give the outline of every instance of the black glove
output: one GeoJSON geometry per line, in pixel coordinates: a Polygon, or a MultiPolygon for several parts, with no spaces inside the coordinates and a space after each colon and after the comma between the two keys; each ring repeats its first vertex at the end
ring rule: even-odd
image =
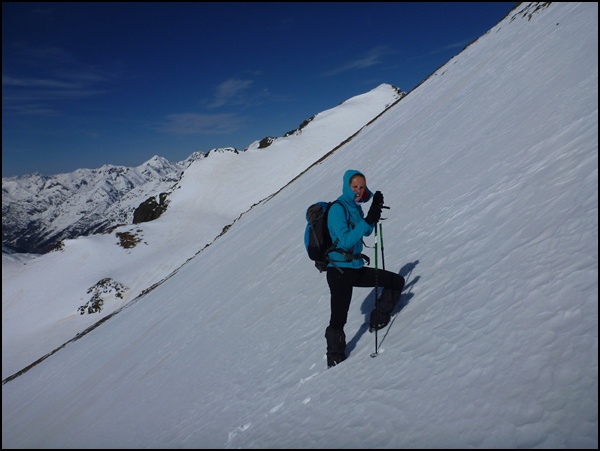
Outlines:
{"type": "Polygon", "coordinates": [[[383,207],[384,201],[383,195],[380,191],[376,191],[376,192],[373,196],[372,204],[378,205],[381,207],[383,207]]]}
{"type": "Polygon", "coordinates": [[[382,209],[380,205],[372,204],[366,217],[365,216],[365,221],[370,225],[372,226],[376,224],[380,219],[381,217],[382,209]]]}
{"type": "Polygon", "coordinates": [[[373,226],[374,225],[380,220],[382,211],[382,206],[374,203],[372,203],[372,204],[366,217],[365,216],[365,220],[369,225],[373,226]]]}

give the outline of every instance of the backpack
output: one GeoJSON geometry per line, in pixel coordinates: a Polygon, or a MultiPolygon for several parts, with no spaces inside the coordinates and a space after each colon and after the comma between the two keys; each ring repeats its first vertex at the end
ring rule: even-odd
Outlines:
{"type": "Polygon", "coordinates": [[[364,258],[368,263],[368,257],[362,254],[355,255],[343,249],[336,248],[339,239],[334,243],[331,238],[327,224],[327,220],[330,207],[335,203],[341,204],[345,211],[348,224],[353,227],[354,226],[349,218],[349,213],[344,205],[337,200],[332,202],[319,201],[309,206],[306,212],[306,225],[304,239],[306,250],[310,259],[315,262],[315,267],[321,272],[326,271],[329,263],[341,270],[329,257],[329,253],[333,251],[343,254],[345,257],[345,261],[350,261],[355,258],[364,258]]]}

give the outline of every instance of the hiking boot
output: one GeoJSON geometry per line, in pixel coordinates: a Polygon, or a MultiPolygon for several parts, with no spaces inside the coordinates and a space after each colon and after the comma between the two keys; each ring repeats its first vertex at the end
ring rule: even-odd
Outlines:
{"type": "Polygon", "coordinates": [[[340,363],[346,359],[346,357],[344,354],[330,355],[330,353],[327,353],[327,362],[328,368],[335,366],[340,363]]]}
{"type": "Polygon", "coordinates": [[[328,369],[340,363],[346,359],[345,351],[346,349],[346,339],[344,331],[339,329],[335,329],[329,326],[325,332],[325,336],[327,343],[327,359],[328,369]]]}
{"type": "Polygon", "coordinates": [[[390,313],[384,313],[376,309],[374,309],[371,314],[370,319],[370,325],[369,330],[371,332],[385,328],[389,324],[390,318],[390,313]]]}

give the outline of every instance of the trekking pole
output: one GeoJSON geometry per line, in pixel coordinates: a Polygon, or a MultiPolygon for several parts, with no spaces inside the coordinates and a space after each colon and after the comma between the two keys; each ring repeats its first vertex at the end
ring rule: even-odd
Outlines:
{"type": "Polygon", "coordinates": [[[385,268],[384,249],[383,237],[382,228],[382,224],[380,221],[379,226],[379,231],[381,247],[382,268],[385,272],[385,268]]]}
{"type": "MultiPolygon", "coordinates": [[[[377,226],[376,224],[374,229],[375,235],[375,243],[374,247],[375,261],[375,310],[377,306],[378,296],[378,253],[377,230],[377,226]]],[[[371,354],[371,357],[376,357],[378,353],[378,346],[377,327],[375,330],[375,352],[371,354]]]]}

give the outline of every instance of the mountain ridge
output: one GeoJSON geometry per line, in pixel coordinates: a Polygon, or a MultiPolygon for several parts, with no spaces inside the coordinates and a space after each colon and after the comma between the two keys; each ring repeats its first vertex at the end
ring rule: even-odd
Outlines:
{"type": "MultiPolygon", "coordinates": [[[[356,101],[351,98],[331,109],[320,113],[303,122],[298,129],[289,132],[282,138],[272,138],[255,141],[242,151],[229,147],[212,149],[206,153],[194,152],[185,160],[173,163],[156,155],[140,165],[132,168],[107,164],[97,169],[79,169],[70,173],[49,176],[37,173],[29,175],[2,178],[2,205],[3,253],[13,252],[42,254],[56,248],[64,240],[100,233],[109,233],[117,227],[134,222],[135,212],[145,203],[168,204],[166,200],[190,165],[218,153],[228,152],[236,154],[258,150],[267,151],[303,133],[313,127],[315,117],[317,126],[324,116],[333,114],[356,101]]],[[[383,84],[368,92],[357,96],[353,99],[370,96],[378,103],[377,107],[366,112],[363,117],[365,123],[405,95],[401,90],[391,85],[383,84]]],[[[336,132],[341,140],[346,134],[355,132],[350,127],[336,132]]],[[[142,214],[138,216],[154,216],[142,214]]]]}

